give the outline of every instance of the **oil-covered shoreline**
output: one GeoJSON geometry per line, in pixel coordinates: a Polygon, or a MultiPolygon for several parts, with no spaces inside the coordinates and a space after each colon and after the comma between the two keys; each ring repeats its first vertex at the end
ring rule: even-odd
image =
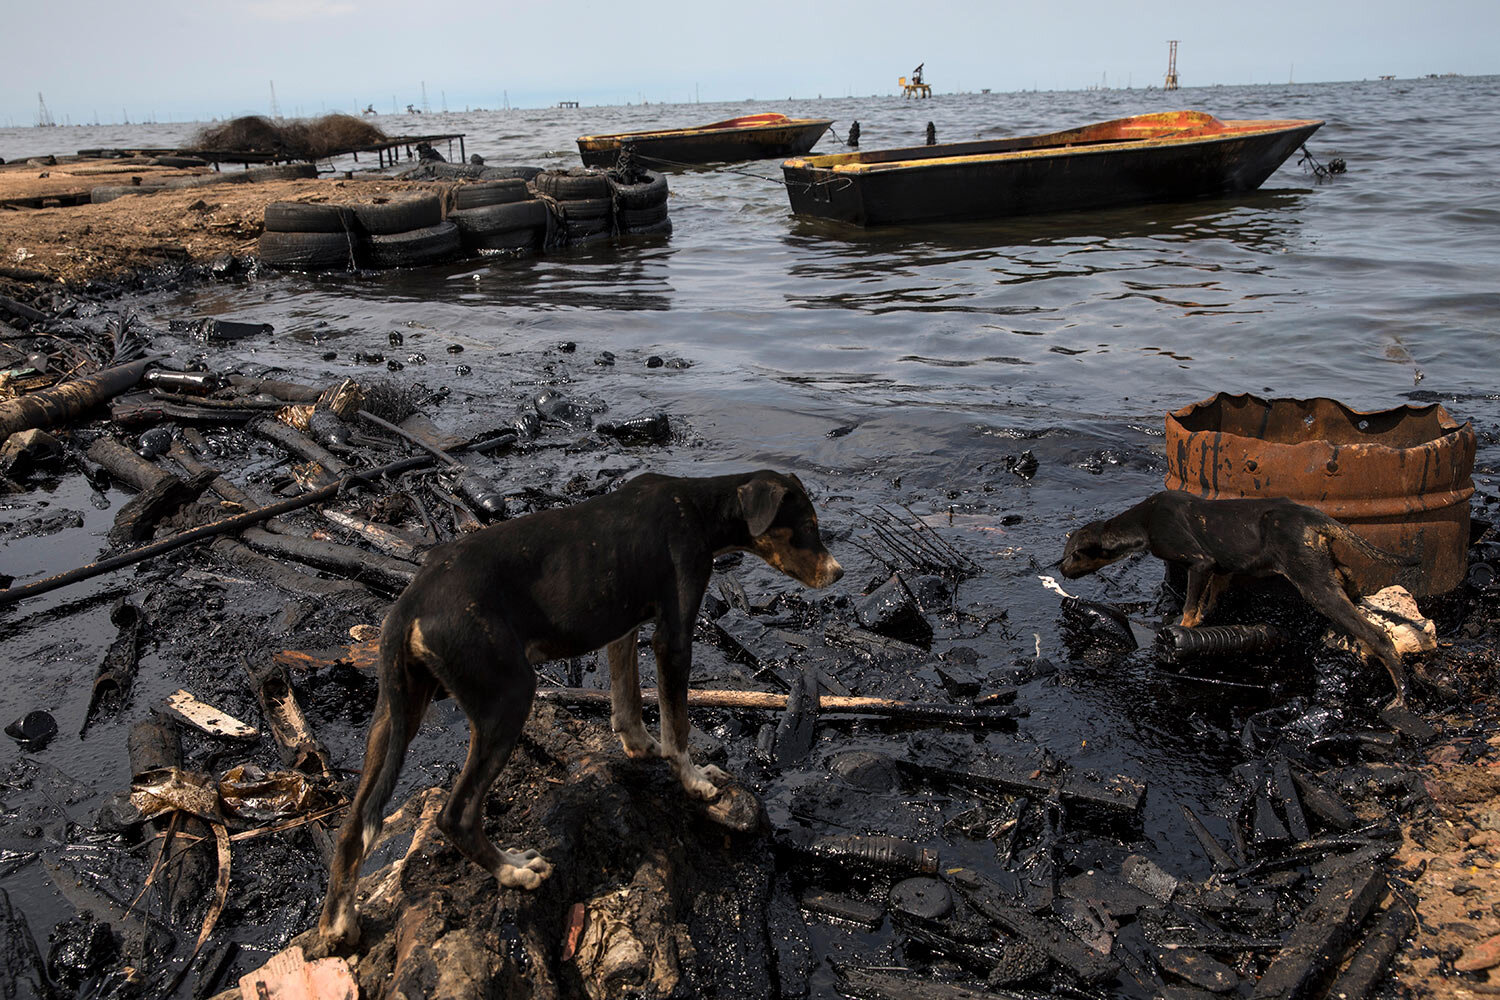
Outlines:
{"type": "MultiPolygon", "coordinates": [[[[1184,883],[1168,904],[1114,894],[1113,906],[1199,908],[1214,865],[1180,810],[1187,803],[1231,851],[1237,766],[1287,755],[1296,772],[1312,768],[1366,821],[1410,819],[1390,884],[1417,897],[1422,924],[1397,964],[1397,982],[1442,974],[1493,931],[1480,906],[1493,846],[1480,818],[1491,808],[1492,597],[1480,592],[1440,618],[1446,660],[1470,685],[1458,704],[1427,693],[1424,709],[1443,728],[1429,771],[1410,779],[1417,752],[1377,732],[1378,676],[1336,661],[1242,664],[1207,685],[1170,676],[1146,654],[1122,654],[1073,629],[1034,577],[1058,557],[1066,531],[1161,487],[1160,415],[1217,387],[1304,391],[1339,336],[1349,342],[1350,402],[1438,401],[1480,431],[1475,517],[1494,516],[1494,413],[1484,392],[1453,374],[1464,341],[1358,335],[1400,309],[1380,296],[1340,327],[1309,284],[1351,295],[1332,274],[1355,245],[1328,246],[1320,199],[1349,207],[1387,175],[1351,155],[1357,174],[1340,188],[1278,191],[1248,204],[1158,212],[1195,233],[1185,242],[1158,241],[1145,217],[1075,246],[1064,229],[1033,228],[1019,250],[991,231],[921,235],[919,250],[810,230],[737,193],[727,205],[706,175],[673,182],[678,232],[668,244],[627,253],[593,251],[547,262],[319,280],[240,272],[80,297],[56,286],[11,285],[8,295],[103,346],[122,319],[180,366],[323,387],[343,379],[427,386],[429,419],[459,438],[495,431],[552,388],[612,423],[665,411],[671,439],[627,446],[593,431],[550,424],[533,447],[485,461],[519,511],[606,489],[639,470],[699,474],[774,464],[806,480],[849,577],[831,601],[789,590],[752,561],[726,568],[714,590],[744,639],[758,639],[773,673],[814,665],[852,690],[893,699],[961,703],[941,677],[963,666],[986,694],[1012,684],[1027,715],[1005,734],[820,718],[811,754],[798,766],[767,764],[760,734],[776,717],[710,709],[694,712],[698,727],[764,798],[772,830],[899,836],[995,880],[1007,876],[992,829],[1014,839],[1019,898],[1056,882],[1049,922],[1068,912],[1086,938],[1105,884],[1127,883],[1132,853],[1184,883]],[[934,631],[931,654],[839,646],[860,595],[895,570],[872,528],[882,508],[901,524],[905,508],[983,570],[959,583],[951,610],[924,612],[934,631]],[[975,771],[1015,756],[1042,774],[1129,775],[1147,783],[1141,831],[1120,836],[1064,812],[1058,827],[1043,794],[1011,821],[1015,800],[851,766],[854,751],[975,771]],[[772,251],[788,256],[761,296],[702,275],[772,251]],[[191,332],[211,318],[273,324],[258,338],[215,345],[191,332]],[[1247,321],[1263,339],[1232,345],[1234,307],[1262,310],[1247,321]],[[1309,751],[1301,727],[1321,719],[1340,738],[1309,751]],[[1244,383],[1228,384],[1234,352],[1243,352],[1244,383]],[[1109,386],[1110,359],[1137,382],[1109,386]]],[[[239,656],[252,635],[260,652],[348,647],[350,625],[375,624],[388,595],[289,598],[245,567],[192,550],[14,611],[6,650],[26,681],[4,698],[8,718],[46,707],[64,734],[34,758],[38,774],[9,781],[5,805],[69,864],[128,902],[151,867],[144,851],[118,863],[113,834],[87,834],[102,798],[127,786],[126,726],[181,686],[242,719],[261,715],[239,656]],[[133,592],[150,606],[141,671],[123,715],[79,738],[88,685],[120,632],[108,618],[113,599],[133,592]]],[[[751,849],[740,853],[792,883],[767,882],[772,928],[807,927],[810,956],[832,955],[843,968],[901,965],[980,989],[974,958],[887,915],[872,933],[842,922],[888,905],[891,874],[831,879],[827,862],[773,836],[775,863],[751,849]]],[[[314,920],[324,872],[315,841],[297,831],[235,843],[234,890],[220,918],[221,979],[254,967],[314,920]],[[291,899],[266,871],[297,872],[291,899]]],[[[17,501],[7,551],[23,580],[93,558],[130,491],[87,479],[81,459],[67,457],[17,501]]],[[[548,794],[613,797],[616,783],[668,806],[670,787],[623,764],[597,716],[543,708],[544,729],[509,779],[548,794]]],[[[336,767],[357,767],[370,680],[348,664],[293,674],[293,687],[336,767]]],[[[290,463],[276,448],[234,431],[211,430],[198,457],[259,492],[288,486],[290,463]]],[[[440,702],[415,746],[400,796],[447,785],[466,733],[460,715],[440,702]]],[[[1157,563],[1146,559],[1077,587],[1145,622],[1160,621],[1157,563]]],[[[59,897],[40,858],[8,871],[4,885],[40,938],[81,903],[59,897]]],[[[705,685],[753,687],[762,671],[706,620],[696,647],[705,685]]],[[[492,905],[440,837],[421,839],[411,867],[476,907],[492,905]]],[[[1251,881],[1272,883],[1278,932],[1287,932],[1324,877],[1263,868],[1251,881]]],[[[1135,973],[1181,988],[1135,938],[1150,921],[1121,922],[1109,908],[1135,973]]],[[[247,754],[189,732],[188,766],[219,775],[247,754]]],[[[498,832],[544,838],[535,822],[566,798],[521,813],[497,795],[498,832]]],[[[835,971],[788,949],[779,958],[806,971],[812,995],[835,996],[835,971]]],[[[1271,948],[1214,956],[1245,982],[1265,971],[1271,948]]],[[[72,456],[105,432],[128,445],[141,432],[94,421],[79,425],[72,456]]],[[[678,813],[693,849],[718,849],[723,839],[678,813]]],[[[584,662],[551,678],[597,688],[602,674],[584,662]]],[[[270,770],[285,766],[265,735],[249,755],[270,770]]],[[[758,982],[713,972],[695,984],[726,984],[758,982]]],[[[307,517],[296,524],[311,534],[343,530],[307,517]]],[[[567,931],[566,911],[535,926],[567,931]]],[[[1397,846],[1366,829],[1364,848],[1397,846]]],[[[197,912],[176,935],[191,940],[200,925],[197,912]]],[[[1121,980],[1124,996],[1160,988],[1121,980]]],[[[371,867],[405,854],[397,841],[371,867]]],[[[601,886],[572,888],[590,903],[601,886]]]]}

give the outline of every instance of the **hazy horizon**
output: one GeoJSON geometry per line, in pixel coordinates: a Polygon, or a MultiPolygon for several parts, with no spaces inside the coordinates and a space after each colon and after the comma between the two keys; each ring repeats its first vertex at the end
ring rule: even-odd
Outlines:
{"type": "Polygon", "coordinates": [[[206,5],[188,0],[146,0],[126,8],[90,0],[57,0],[49,5],[16,5],[6,17],[11,39],[50,39],[66,24],[66,40],[15,47],[8,70],[15,84],[0,95],[0,120],[12,127],[36,125],[42,99],[57,124],[204,121],[255,113],[304,118],[337,110],[356,113],[370,104],[382,115],[424,105],[429,112],[545,108],[566,100],[590,106],[735,102],[890,95],[920,61],[936,93],[1058,91],[1162,87],[1170,38],[1179,40],[1177,72],[1182,88],[1366,80],[1389,74],[1408,80],[1433,74],[1486,75],[1499,71],[1500,4],[1471,0],[1438,0],[1420,8],[1393,0],[1308,5],[1287,0],[1267,0],[1256,8],[1165,0],[1143,11],[1097,0],[1071,0],[1043,10],[1029,4],[956,0],[926,4],[914,19],[910,5],[888,0],[811,6],[767,0],[751,16],[738,7],[668,0],[640,9],[582,0],[569,4],[504,4],[432,15],[392,0],[251,0],[235,5],[206,5]]]}

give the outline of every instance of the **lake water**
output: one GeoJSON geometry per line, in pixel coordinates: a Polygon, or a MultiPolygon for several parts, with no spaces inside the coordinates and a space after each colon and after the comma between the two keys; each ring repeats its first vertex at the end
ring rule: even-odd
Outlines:
{"type": "MultiPolygon", "coordinates": [[[[982,631],[963,621],[941,626],[938,645],[971,645],[989,669],[1043,652],[1063,663],[1055,600],[1034,579],[1077,523],[1117,510],[1161,487],[1163,413],[1222,390],[1278,396],[1331,396],[1363,410],[1437,400],[1479,432],[1476,486],[1491,499],[1500,451],[1500,178],[1500,77],[1197,89],[946,95],[920,102],[884,97],[733,104],[528,110],[375,119],[390,133],[466,132],[466,148],[493,164],[576,165],[576,135],[693,124],[761,110],[834,118],[837,137],[858,119],[863,149],[919,143],[930,120],[941,142],[1039,132],[1136,113],[1192,107],[1226,118],[1324,118],[1308,146],[1322,163],[1341,156],[1349,171],[1322,184],[1293,157],[1257,192],[1232,198],[1006,221],[861,231],[792,217],[775,161],[670,174],[672,236],[645,242],[391,273],[279,275],[146,297],[131,305],[148,324],[208,315],[272,322],[276,335],[222,356],[316,382],[347,375],[450,386],[436,420],[469,431],[504,420],[545,381],[606,400],[617,415],[666,409],[680,432],[673,446],[602,460],[571,457],[567,473],[648,469],[696,475],[768,465],[798,472],[814,491],[855,595],[880,569],[858,548],[876,506],[947,515],[947,538],[986,570],[959,593],[976,620],[1005,611],[1006,627],[982,631]],[[1030,481],[1007,470],[1024,449],[1040,462],[1030,481]],[[375,351],[406,363],[399,373],[354,358],[375,351]],[[651,354],[688,364],[648,368],[651,354]]],[[[1143,848],[1203,876],[1206,862],[1180,823],[1179,801],[1212,813],[1230,761],[1181,720],[1204,709],[1166,685],[1080,673],[1072,683],[1028,683],[1021,696],[1032,712],[1017,735],[986,738],[996,750],[1046,747],[1079,767],[1133,773],[1151,783],[1143,848]]],[[[87,694],[44,665],[42,690],[0,691],[0,716],[46,707],[65,721],[52,763],[88,768],[101,794],[125,781],[119,727],[84,744],[73,736],[87,694]]],[[[0,130],[0,155],[111,145],[177,145],[190,126],[0,130]]],[[[92,559],[111,514],[91,512],[84,530],[8,551],[8,571],[22,577],[92,559]]],[[[12,634],[0,641],[10,656],[87,671],[109,642],[107,627],[94,639],[12,634]]],[[[1087,596],[1149,601],[1160,570],[1149,559],[1072,587],[1087,596]]],[[[940,839],[941,815],[926,812],[901,832],[940,839]]],[[[774,816],[796,789],[777,785],[767,792],[774,816]]],[[[333,736],[351,767],[359,733],[333,736]]],[[[22,890],[47,914],[44,885],[29,881],[22,890]]],[[[944,848],[973,862],[971,845],[944,848]]],[[[59,506],[87,496],[63,488],[59,506]]],[[[830,134],[814,152],[843,148],[830,134]]]]}

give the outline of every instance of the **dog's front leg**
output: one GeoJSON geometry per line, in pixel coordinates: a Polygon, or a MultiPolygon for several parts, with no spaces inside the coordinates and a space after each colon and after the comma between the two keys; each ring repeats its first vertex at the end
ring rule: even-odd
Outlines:
{"type": "Polygon", "coordinates": [[[638,629],[633,629],[624,636],[607,645],[611,684],[611,730],[618,734],[626,755],[631,758],[654,757],[661,755],[660,743],[647,732],[642,719],[642,704],[639,680],[637,642],[638,629]]]}
{"type": "Polygon", "coordinates": [[[700,768],[692,763],[687,749],[690,725],[687,710],[687,695],[691,666],[691,633],[689,629],[673,628],[659,620],[653,638],[653,650],[657,659],[658,688],[661,728],[661,756],[669,762],[689,795],[702,800],[714,800],[719,794],[718,784],[729,781],[731,776],[713,764],[700,768]]]}

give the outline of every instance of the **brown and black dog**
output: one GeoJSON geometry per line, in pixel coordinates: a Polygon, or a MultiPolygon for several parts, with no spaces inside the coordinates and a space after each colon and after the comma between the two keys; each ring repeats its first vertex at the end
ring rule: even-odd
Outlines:
{"type": "Polygon", "coordinates": [[[536,688],[533,664],[608,647],[613,727],[630,757],[662,756],[669,762],[689,795],[711,801],[728,775],[716,767],[695,767],[688,755],[687,697],[693,628],[717,553],[750,551],[788,576],[817,589],[836,582],[844,571],[823,545],[814,508],[797,477],[761,471],[709,478],[635,477],[616,491],[563,509],[545,511],[493,526],[435,549],[388,613],[382,626],[378,698],[369,733],[364,769],[335,850],[318,934],[324,950],[349,947],[359,939],[355,895],[362,857],[377,836],[406,751],[436,690],[445,689],[465,712],[472,727],[468,757],[437,823],[462,854],[495,875],[503,886],[533,890],[550,874],[551,866],[535,852],[498,850],[482,831],[483,801],[522,731],[536,688]],[[637,630],[653,621],[661,722],[660,743],[644,729],[637,665],[637,630]]]}
{"type": "Polygon", "coordinates": [[[1208,500],[1183,491],[1162,491],[1114,517],[1089,523],[1069,534],[1059,568],[1069,579],[1089,574],[1132,553],[1144,551],[1187,567],[1187,590],[1181,624],[1192,628],[1202,623],[1233,576],[1264,577],[1278,575],[1289,581],[1312,607],[1362,643],[1385,665],[1395,688],[1395,696],[1386,709],[1405,709],[1407,678],[1398,653],[1386,633],[1361,615],[1354,604],[1362,596],[1338,551],[1359,550],[1364,556],[1395,565],[1414,565],[1417,558],[1389,553],[1370,545],[1339,522],[1313,508],[1283,498],[1208,500]]]}

